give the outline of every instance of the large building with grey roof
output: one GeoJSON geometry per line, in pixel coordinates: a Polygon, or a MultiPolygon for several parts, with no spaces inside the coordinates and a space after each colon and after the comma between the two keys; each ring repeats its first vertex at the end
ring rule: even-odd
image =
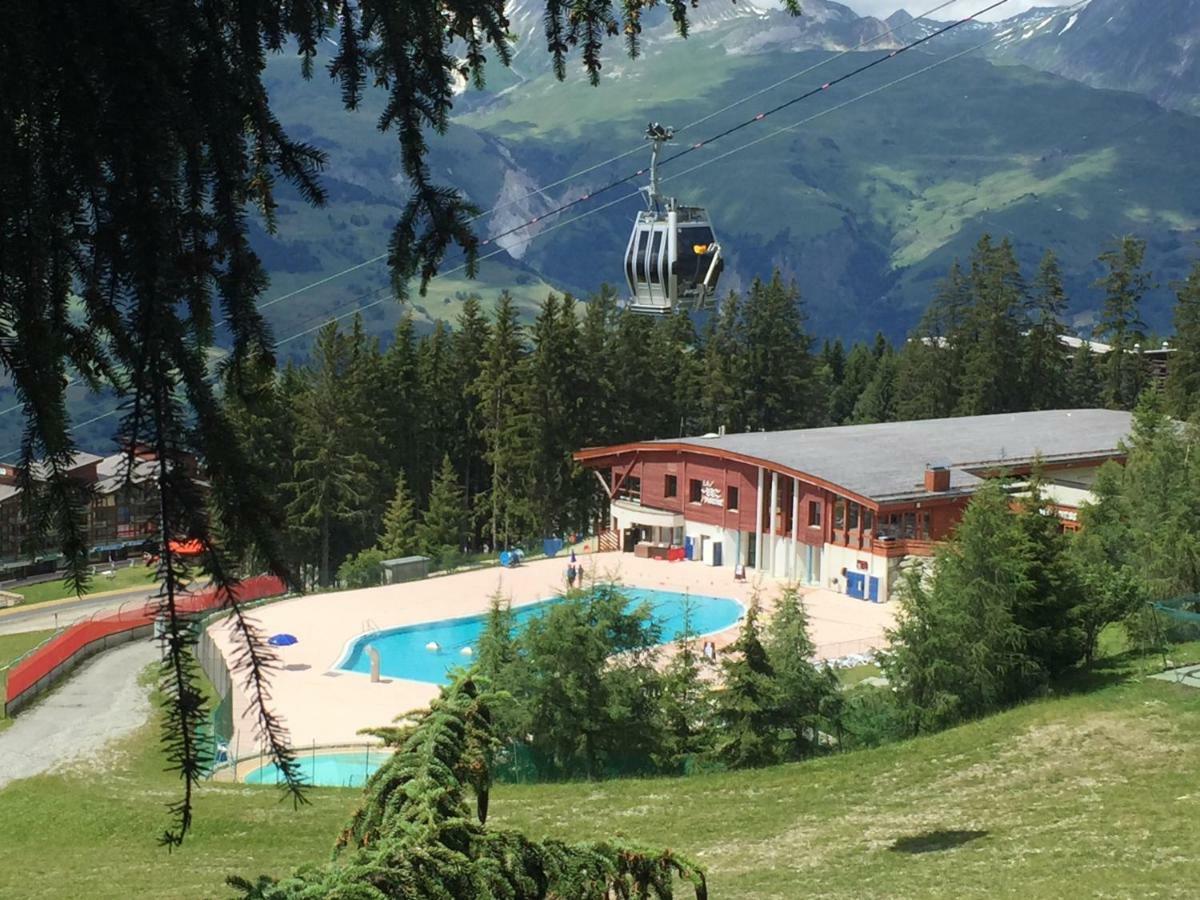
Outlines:
{"type": "Polygon", "coordinates": [[[575,456],[582,465],[597,470],[609,499],[611,516],[606,541],[629,552],[754,571],[839,590],[857,598],[886,601],[905,557],[926,555],[954,528],[970,495],[988,478],[1026,475],[1038,464],[1048,481],[1047,498],[1065,528],[1075,528],[1077,509],[1104,461],[1123,459],[1122,444],[1132,426],[1129,412],[1081,409],[1045,411],[786,431],[725,434],[631,443],[581,450],[575,456]]]}

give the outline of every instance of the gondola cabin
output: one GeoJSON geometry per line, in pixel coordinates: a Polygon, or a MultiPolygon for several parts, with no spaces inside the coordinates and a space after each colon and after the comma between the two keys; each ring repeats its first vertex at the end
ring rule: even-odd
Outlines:
{"type": "Polygon", "coordinates": [[[655,314],[667,314],[677,308],[692,309],[701,308],[713,297],[722,266],[719,247],[705,209],[697,207],[670,206],[663,212],[648,210],[640,212],[634,224],[625,255],[625,272],[630,296],[629,307],[634,311],[655,314]]]}
{"type": "Polygon", "coordinates": [[[701,309],[713,296],[723,264],[720,247],[707,214],[703,208],[678,205],[673,198],[663,198],[659,187],[658,159],[662,145],[673,138],[674,130],[652,122],[647,128],[646,137],[651,143],[650,185],[642,189],[647,197],[647,209],[637,214],[625,254],[625,271],[629,292],[628,308],[635,312],[663,315],[678,309],[701,309]]]}

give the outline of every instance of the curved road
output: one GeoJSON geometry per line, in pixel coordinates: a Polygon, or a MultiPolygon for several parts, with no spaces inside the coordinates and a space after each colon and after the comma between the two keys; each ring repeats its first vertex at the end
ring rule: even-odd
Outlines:
{"type": "Polygon", "coordinates": [[[84,597],[66,603],[38,604],[25,609],[21,607],[0,611],[0,634],[11,634],[23,632],[52,629],[65,626],[101,611],[114,610],[125,604],[133,605],[137,601],[144,601],[151,596],[154,590],[143,587],[96,597],[84,597]]]}

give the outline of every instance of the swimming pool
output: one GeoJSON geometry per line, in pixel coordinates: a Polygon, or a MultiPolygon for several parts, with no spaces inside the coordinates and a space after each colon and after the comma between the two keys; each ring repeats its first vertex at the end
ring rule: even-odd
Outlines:
{"type": "MultiPolygon", "coordinates": [[[[401,627],[362,635],[351,642],[336,668],[363,673],[370,673],[370,660],[364,649],[370,643],[380,653],[380,669],[383,676],[439,684],[446,683],[449,669],[469,664],[486,620],[486,614],[401,627]],[[434,652],[425,648],[432,642],[439,646],[434,652]]],[[[673,642],[682,632],[685,604],[691,604],[691,630],[700,635],[721,631],[737,623],[744,610],[740,603],[731,599],[638,588],[623,588],[622,592],[630,597],[630,609],[644,602],[651,605],[653,618],[661,629],[663,643],[673,642]]],[[[557,598],[513,608],[514,619],[519,626],[563,598],[557,598]]]]}
{"type": "MultiPolygon", "coordinates": [[[[297,762],[299,766],[301,779],[306,784],[331,787],[361,787],[372,774],[379,769],[390,756],[392,751],[374,747],[356,751],[306,753],[302,750],[297,750],[297,762]]],[[[284,781],[275,763],[270,763],[250,772],[244,779],[247,784],[276,784],[284,781]]]]}

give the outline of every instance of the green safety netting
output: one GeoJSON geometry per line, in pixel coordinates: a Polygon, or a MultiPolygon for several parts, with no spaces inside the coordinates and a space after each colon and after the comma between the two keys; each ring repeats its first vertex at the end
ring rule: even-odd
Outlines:
{"type": "Polygon", "coordinates": [[[1200,594],[1193,594],[1166,601],[1157,602],[1152,604],[1156,610],[1173,619],[1200,625],[1200,594]]]}
{"type": "Polygon", "coordinates": [[[1191,594],[1169,600],[1155,602],[1150,605],[1155,613],[1161,616],[1167,631],[1166,637],[1171,640],[1200,640],[1200,594],[1191,594]]]}

